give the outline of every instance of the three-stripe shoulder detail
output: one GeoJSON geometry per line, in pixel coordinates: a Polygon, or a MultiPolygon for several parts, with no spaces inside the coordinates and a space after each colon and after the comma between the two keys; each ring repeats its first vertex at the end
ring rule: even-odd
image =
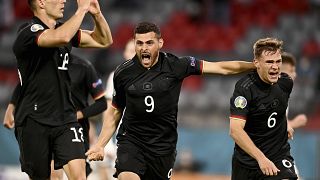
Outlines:
{"type": "Polygon", "coordinates": [[[118,74],[122,72],[124,70],[134,65],[134,61],[131,59],[130,59],[126,61],[121,64],[117,67],[115,71],[114,76],[118,76],[118,74]]]}
{"type": "Polygon", "coordinates": [[[240,82],[240,87],[242,87],[246,89],[247,89],[252,85],[253,85],[256,80],[257,79],[252,78],[251,76],[247,76],[244,80],[240,82]]]}

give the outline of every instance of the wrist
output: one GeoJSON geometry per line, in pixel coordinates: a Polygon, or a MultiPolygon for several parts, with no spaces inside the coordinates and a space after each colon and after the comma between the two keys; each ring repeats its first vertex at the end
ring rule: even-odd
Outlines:
{"type": "Polygon", "coordinates": [[[82,8],[78,8],[76,12],[75,11],[75,15],[83,15],[84,16],[88,11],[87,10],[82,8]]]}
{"type": "Polygon", "coordinates": [[[92,17],[96,18],[101,16],[103,14],[101,13],[103,12],[99,11],[95,13],[90,13],[92,17]]]}

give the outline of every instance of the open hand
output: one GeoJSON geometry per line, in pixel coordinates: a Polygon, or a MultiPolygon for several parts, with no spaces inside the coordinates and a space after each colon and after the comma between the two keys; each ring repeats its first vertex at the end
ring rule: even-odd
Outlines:
{"type": "Polygon", "coordinates": [[[101,12],[100,7],[98,0],[90,0],[90,3],[89,12],[93,15],[99,14],[101,12]]]}
{"type": "Polygon", "coordinates": [[[264,175],[271,176],[276,176],[280,170],[276,167],[274,163],[267,158],[264,158],[258,161],[258,163],[260,168],[264,175]]]}
{"type": "Polygon", "coordinates": [[[104,157],[104,148],[99,146],[96,146],[96,145],[92,147],[84,154],[87,156],[88,156],[89,161],[102,161],[104,157]]]}

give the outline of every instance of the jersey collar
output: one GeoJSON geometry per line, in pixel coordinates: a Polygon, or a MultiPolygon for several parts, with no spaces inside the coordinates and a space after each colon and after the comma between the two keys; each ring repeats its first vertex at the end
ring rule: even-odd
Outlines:
{"type": "Polygon", "coordinates": [[[254,77],[258,80],[256,81],[258,85],[258,86],[264,88],[268,88],[272,86],[272,85],[265,82],[261,79],[257,71],[254,71],[254,77]]]}
{"type": "Polygon", "coordinates": [[[32,20],[33,24],[38,24],[42,25],[45,29],[49,29],[49,27],[44,23],[36,16],[33,16],[32,20]]]}
{"type": "Polygon", "coordinates": [[[158,62],[153,66],[149,69],[148,69],[144,67],[143,67],[138,58],[136,54],[133,59],[136,63],[137,63],[141,70],[142,68],[145,71],[152,70],[157,71],[161,71],[161,68],[164,56],[164,53],[160,52],[159,53],[158,62]]]}

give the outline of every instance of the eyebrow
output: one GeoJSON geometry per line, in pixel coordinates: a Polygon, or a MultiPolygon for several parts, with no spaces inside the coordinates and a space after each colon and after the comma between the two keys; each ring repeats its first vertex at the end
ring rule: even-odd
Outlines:
{"type": "Polygon", "coordinates": [[[144,42],[140,40],[137,40],[137,43],[150,43],[155,41],[153,40],[149,40],[144,42]]]}
{"type": "Polygon", "coordinates": [[[267,59],[266,62],[275,62],[282,61],[282,59],[278,59],[274,60],[270,59],[267,59]]]}

